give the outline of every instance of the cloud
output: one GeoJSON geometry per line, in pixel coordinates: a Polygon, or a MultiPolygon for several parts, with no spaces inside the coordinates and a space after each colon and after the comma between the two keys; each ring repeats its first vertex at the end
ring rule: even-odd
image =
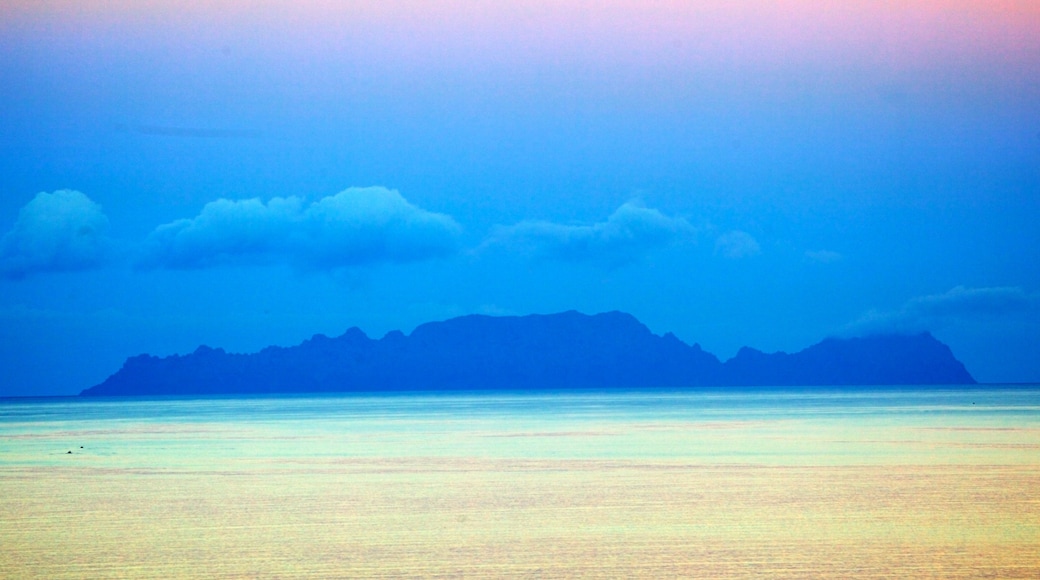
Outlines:
{"type": "Polygon", "coordinates": [[[80,192],[72,190],[60,190],[52,193],[41,192],[22,208],[12,229],[0,239],[0,276],[11,279],[23,278],[33,273],[83,270],[101,266],[110,251],[110,242],[106,234],[109,222],[99,205],[80,192]]]}
{"type": "Polygon", "coordinates": [[[828,264],[837,262],[843,260],[843,255],[837,252],[828,250],[819,250],[815,251],[805,251],[805,257],[811,261],[822,264],[828,264]]]}
{"type": "Polygon", "coordinates": [[[146,239],[140,266],[182,269],[203,268],[227,264],[264,264],[282,262],[313,268],[336,268],[384,262],[418,261],[451,254],[457,249],[461,228],[450,216],[426,211],[409,203],[397,191],[379,187],[347,189],[309,204],[297,196],[274,198],[265,203],[257,199],[235,200],[220,199],[206,205],[197,217],[178,220],[158,227],[146,239]]]}
{"type": "Polygon", "coordinates": [[[753,236],[741,230],[733,230],[722,235],[717,238],[715,248],[716,254],[720,254],[727,258],[736,259],[754,256],[760,254],[760,246],[753,236]]]}
{"type": "Polygon", "coordinates": [[[567,225],[543,221],[524,221],[511,226],[501,226],[493,230],[484,247],[507,247],[539,258],[572,262],[600,262],[615,266],[632,262],[652,251],[693,235],[696,230],[684,218],[664,216],[659,210],[644,207],[634,202],[628,202],[621,206],[603,222],[586,225],[567,225]]]}
{"type": "Polygon", "coordinates": [[[1018,315],[1034,311],[1040,304],[1040,296],[1028,293],[1019,287],[1003,287],[969,288],[958,286],[943,294],[922,296],[909,299],[898,311],[870,311],[847,327],[848,331],[854,333],[889,332],[915,332],[930,330],[956,320],[981,317],[1018,315]]]}

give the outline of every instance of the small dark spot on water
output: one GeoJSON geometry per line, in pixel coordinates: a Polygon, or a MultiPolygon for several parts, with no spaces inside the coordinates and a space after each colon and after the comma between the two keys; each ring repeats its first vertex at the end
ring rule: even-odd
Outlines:
{"type": "Polygon", "coordinates": [[[70,450],[66,452],[68,453],[66,454],[70,454],[74,453],[70,450]]]}

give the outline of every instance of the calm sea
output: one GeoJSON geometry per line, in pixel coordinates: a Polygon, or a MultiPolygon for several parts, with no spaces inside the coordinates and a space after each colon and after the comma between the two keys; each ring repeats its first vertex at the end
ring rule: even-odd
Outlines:
{"type": "Polygon", "coordinates": [[[968,452],[979,433],[1000,433],[1002,428],[1029,429],[1040,427],[1040,386],[1019,385],[914,389],[881,388],[720,390],[629,392],[610,392],[347,395],[180,398],[172,397],[108,398],[0,398],[0,466],[74,461],[119,456],[143,462],[234,457],[255,453],[243,439],[255,435],[265,442],[260,452],[300,456],[332,453],[349,456],[469,455],[511,457],[559,457],[680,458],[699,461],[762,461],[772,463],[855,463],[881,459],[904,459],[915,451],[942,457],[918,457],[922,460],[953,460],[968,452]],[[957,428],[968,439],[958,453],[932,444],[950,438],[957,428]],[[911,432],[920,446],[878,447],[886,436],[905,441],[911,432]],[[804,433],[804,445],[792,440],[775,445],[785,432],[804,433]]]}
{"type": "Polygon", "coordinates": [[[694,391],[352,395],[182,398],[0,398],[0,571],[19,577],[168,577],[485,576],[892,577],[1039,577],[1040,565],[1040,385],[979,387],[709,390],[694,391]]]}

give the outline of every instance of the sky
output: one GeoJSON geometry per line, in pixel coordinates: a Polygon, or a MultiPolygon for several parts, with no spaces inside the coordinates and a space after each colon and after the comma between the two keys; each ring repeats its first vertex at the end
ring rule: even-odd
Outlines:
{"type": "Polygon", "coordinates": [[[361,327],[370,337],[460,315],[626,311],[658,333],[672,332],[726,360],[745,344],[765,351],[798,351],[829,336],[931,331],[983,382],[1040,382],[1040,4],[1032,0],[954,0],[540,1],[196,1],[4,0],[0,8],[0,395],[70,395],[102,381],[132,355],[189,353],[202,344],[243,353],[361,327]]]}

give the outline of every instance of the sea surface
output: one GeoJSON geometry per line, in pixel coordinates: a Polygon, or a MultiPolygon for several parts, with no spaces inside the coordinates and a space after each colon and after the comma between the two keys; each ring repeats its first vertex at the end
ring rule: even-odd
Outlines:
{"type": "Polygon", "coordinates": [[[0,398],[0,577],[188,577],[629,577],[1040,578],[1040,385],[969,387],[724,389],[687,391],[273,396],[241,398],[0,398]]]}

